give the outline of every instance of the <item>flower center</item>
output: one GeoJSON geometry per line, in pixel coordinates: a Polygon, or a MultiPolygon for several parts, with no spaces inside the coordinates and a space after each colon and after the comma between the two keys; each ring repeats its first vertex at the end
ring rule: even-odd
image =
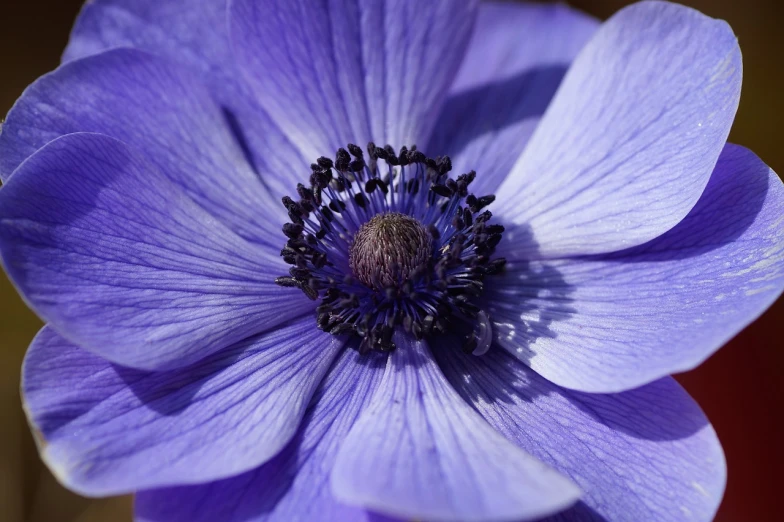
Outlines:
{"type": "Polygon", "coordinates": [[[394,349],[393,334],[399,327],[418,338],[449,332],[465,334],[464,351],[482,354],[488,349],[492,339],[489,317],[476,303],[484,287],[484,278],[501,272],[506,260],[492,257],[504,227],[489,223],[492,214],[484,208],[494,201],[494,195],[477,197],[467,191],[476,174],[472,171],[452,179],[447,176],[452,166],[449,157],[428,158],[414,146],[396,152],[391,146],[380,148],[370,142],[367,161],[361,148],[352,144],[338,150],[335,160],[321,156],[311,167],[310,186],[299,184],[297,188],[298,200],[284,196],[283,202],[291,221],[282,227],[288,240],[280,255],[291,266],[288,276],[276,278],[276,284],[299,288],[312,300],[322,300],[316,310],[317,327],[336,335],[352,334],[360,338],[359,351],[394,349]]]}
{"type": "Polygon", "coordinates": [[[355,235],[349,256],[350,266],[355,277],[367,286],[379,290],[389,287],[399,287],[414,274],[424,272],[432,255],[432,237],[422,224],[410,216],[396,212],[376,215],[363,225],[355,235]]]}

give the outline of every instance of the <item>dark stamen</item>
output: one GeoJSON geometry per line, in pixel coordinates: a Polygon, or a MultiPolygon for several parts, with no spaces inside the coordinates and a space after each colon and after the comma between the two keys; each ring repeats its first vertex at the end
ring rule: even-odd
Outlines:
{"type": "Polygon", "coordinates": [[[381,148],[370,142],[367,147],[367,157],[359,146],[352,144],[338,150],[334,160],[322,156],[311,167],[310,186],[297,185],[299,201],[287,196],[281,200],[291,220],[282,229],[289,240],[280,255],[290,267],[289,275],[277,278],[276,283],[282,286],[299,288],[311,299],[320,299],[316,320],[318,327],[335,335],[353,334],[363,338],[357,347],[361,353],[371,350],[388,351],[394,349],[393,334],[397,327],[419,338],[459,329],[466,334],[465,350],[479,355],[487,350],[492,340],[489,317],[475,304],[484,287],[483,277],[501,272],[506,261],[502,258],[491,259],[494,249],[502,237],[503,226],[489,223],[492,213],[482,210],[494,201],[494,195],[477,197],[467,191],[476,174],[473,170],[454,179],[447,177],[453,166],[449,157],[428,158],[414,146],[401,148],[398,154],[389,144],[381,148]]]}

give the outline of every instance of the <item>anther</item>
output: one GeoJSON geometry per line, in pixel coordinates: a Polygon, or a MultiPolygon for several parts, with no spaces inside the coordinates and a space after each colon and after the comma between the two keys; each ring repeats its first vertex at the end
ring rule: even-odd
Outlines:
{"type": "Polygon", "coordinates": [[[429,158],[414,146],[400,148],[398,153],[390,144],[380,148],[371,142],[367,144],[367,157],[360,146],[352,144],[338,150],[334,159],[320,157],[311,165],[310,186],[298,184],[296,190],[299,200],[285,196],[282,201],[291,221],[283,226],[283,233],[288,239],[280,254],[289,268],[289,275],[275,279],[278,285],[298,288],[313,300],[322,299],[316,309],[318,327],[336,335],[353,333],[362,339],[357,348],[361,352],[372,350],[388,351],[396,348],[392,340],[395,328],[401,328],[418,338],[456,330],[466,335],[465,348],[477,355],[487,350],[492,338],[488,316],[475,304],[484,287],[483,277],[502,272],[505,260],[490,258],[503,233],[503,226],[488,223],[493,214],[482,210],[494,200],[493,196],[477,197],[467,191],[476,174],[472,171],[452,179],[447,175],[453,166],[448,156],[429,158]]]}

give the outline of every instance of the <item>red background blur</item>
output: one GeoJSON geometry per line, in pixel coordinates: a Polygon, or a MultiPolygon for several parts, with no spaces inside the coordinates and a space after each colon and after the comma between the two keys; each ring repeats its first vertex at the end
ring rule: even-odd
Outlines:
{"type": "MultiPolygon", "coordinates": [[[[695,371],[677,376],[710,417],[725,448],[729,471],[728,488],[717,519],[723,522],[782,520],[779,504],[784,464],[784,354],[784,299],[780,299],[769,311],[695,371]]],[[[59,486],[39,461],[22,413],[18,391],[19,368],[27,345],[41,323],[28,311],[4,276],[0,276],[0,411],[3,429],[0,433],[0,517],[3,521],[60,522],[130,521],[130,498],[91,500],[80,498],[59,486]]],[[[743,93],[739,111],[730,139],[752,149],[778,173],[784,173],[784,30],[784,9],[780,0],[683,0],[709,15],[727,20],[738,35],[744,58],[743,93]]],[[[78,0],[43,0],[19,2],[4,0],[0,9],[0,115],[4,115],[26,86],[38,76],[56,67],[73,20],[82,2],[78,0]]],[[[603,19],[630,1],[622,0],[574,0],[569,3],[603,19]]]]}

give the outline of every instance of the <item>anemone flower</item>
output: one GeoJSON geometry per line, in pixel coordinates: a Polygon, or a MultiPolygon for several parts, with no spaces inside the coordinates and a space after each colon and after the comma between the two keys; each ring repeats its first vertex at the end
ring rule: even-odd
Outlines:
{"type": "Polygon", "coordinates": [[[707,520],[715,513],[726,481],[724,458],[714,431],[696,404],[668,375],[697,365],[768,307],[784,288],[784,188],[774,173],[750,151],[725,143],[739,101],[742,57],[729,25],[673,3],[643,2],[624,9],[603,24],[564,6],[404,0],[94,0],[83,7],[60,67],[31,84],[10,112],[0,134],[0,248],[6,271],[27,303],[47,323],[29,348],[23,370],[24,405],[47,464],[64,485],[89,497],[135,492],[138,522],[413,519],[424,520],[527,520],[554,515],[559,520],[707,520]]]}

